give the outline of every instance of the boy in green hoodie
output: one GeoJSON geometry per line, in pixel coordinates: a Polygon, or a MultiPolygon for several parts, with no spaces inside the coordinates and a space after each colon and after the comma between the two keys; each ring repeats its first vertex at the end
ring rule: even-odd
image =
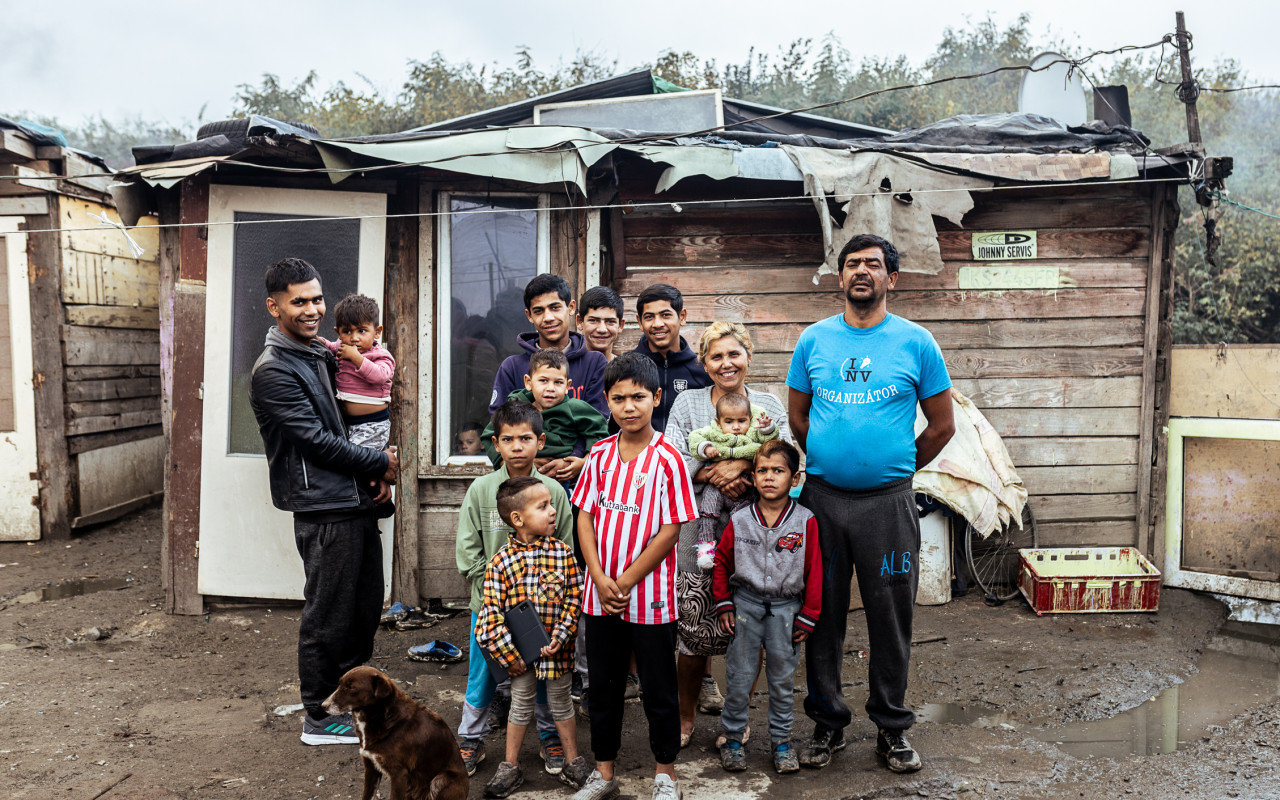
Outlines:
{"type": "MultiPolygon", "coordinates": [[[[569,397],[568,361],[563,351],[552,348],[537,350],[530,358],[528,372],[524,377],[525,389],[511,392],[508,399],[529,402],[542,414],[545,443],[536,455],[535,466],[539,472],[560,482],[570,493],[582,468],[585,454],[594,444],[608,435],[606,418],[587,402],[569,397]]],[[[491,461],[496,468],[502,464],[502,457],[492,444],[493,422],[481,436],[491,461]]]]}

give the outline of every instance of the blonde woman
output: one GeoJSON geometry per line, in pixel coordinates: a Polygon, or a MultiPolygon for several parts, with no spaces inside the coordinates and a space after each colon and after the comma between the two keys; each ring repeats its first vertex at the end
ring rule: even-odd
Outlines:
{"type": "MultiPolygon", "coordinates": [[[[689,453],[688,434],[711,423],[716,417],[716,403],[727,394],[745,395],[750,403],[763,409],[778,427],[780,438],[793,443],[785,406],[775,396],[749,388],[745,383],[755,346],[745,326],[738,322],[716,321],[703,332],[699,344],[699,361],[713,382],[709,387],[685,390],[675,398],[664,435],[679,452],[683,453],[700,502],[702,486],[713,485],[731,500],[742,497],[751,487],[750,462],[741,459],[702,463],[689,453]]],[[[700,526],[697,520],[683,525],[677,550],[677,588],[679,607],[678,659],[682,747],[690,742],[697,710],[717,714],[723,706],[723,698],[707,670],[709,656],[724,655],[730,638],[717,629],[711,592],[711,574],[698,567],[696,548],[700,526]]],[[[716,527],[717,538],[727,519],[726,515],[716,527]]]]}

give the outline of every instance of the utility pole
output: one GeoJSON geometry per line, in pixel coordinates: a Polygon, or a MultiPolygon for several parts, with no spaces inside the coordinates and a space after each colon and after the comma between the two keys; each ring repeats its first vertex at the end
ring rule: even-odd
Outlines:
{"type": "Polygon", "coordinates": [[[1177,88],[1177,95],[1185,105],[1189,141],[1196,145],[1202,144],[1202,139],[1196,104],[1199,89],[1193,78],[1190,61],[1190,36],[1186,30],[1183,11],[1177,11],[1176,16],[1176,37],[1182,76],[1182,82],[1177,88]]]}

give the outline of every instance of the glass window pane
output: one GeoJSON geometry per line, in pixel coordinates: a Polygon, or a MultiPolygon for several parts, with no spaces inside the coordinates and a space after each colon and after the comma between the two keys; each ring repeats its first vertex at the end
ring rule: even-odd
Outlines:
{"type": "MultiPolygon", "coordinates": [[[[276,323],[265,307],[264,273],[269,264],[286,257],[299,257],[311,263],[320,273],[328,310],[321,323],[320,335],[329,339],[336,337],[331,309],[339,299],[357,290],[359,257],[360,220],[311,219],[316,220],[237,225],[234,238],[233,263],[233,321],[228,336],[232,350],[232,362],[228,454],[264,454],[263,446],[248,395],[252,368],[263,349],[266,332],[276,323]]],[[[241,212],[235,212],[235,222],[265,220],[299,220],[302,216],[241,212]]]]}
{"type": "Polygon", "coordinates": [[[523,289],[537,273],[537,198],[454,197],[450,199],[451,348],[449,437],[453,455],[474,455],[461,449],[458,436],[467,426],[486,425],[495,372],[504,359],[520,350],[515,338],[520,333],[534,330],[524,315],[523,289]],[[500,213],[457,213],[500,208],[500,213]]]}

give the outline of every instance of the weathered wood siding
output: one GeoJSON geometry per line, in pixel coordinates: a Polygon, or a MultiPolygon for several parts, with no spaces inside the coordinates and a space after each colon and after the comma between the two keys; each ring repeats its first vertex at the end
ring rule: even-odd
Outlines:
{"type": "Polygon", "coordinates": [[[13,338],[11,332],[9,287],[9,272],[7,260],[7,249],[0,239],[0,431],[11,432],[15,430],[13,363],[13,338]]]}
{"type": "Polygon", "coordinates": [[[62,319],[49,321],[62,342],[66,441],[77,471],[78,489],[72,525],[83,525],[109,518],[159,494],[163,481],[163,448],[162,444],[158,288],[158,238],[155,229],[135,228],[130,234],[145,251],[135,258],[122,232],[102,225],[92,214],[119,222],[115,209],[91,201],[68,197],[58,197],[62,252],[60,284],[62,319]],[[107,447],[122,459],[79,456],[107,447]],[[118,472],[110,475],[102,468],[107,463],[122,465],[118,472]]]}
{"type": "MultiPolygon", "coordinates": [[[[903,272],[889,300],[889,310],[927,327],[940,343],[956,388],[973,399],[1003,437],[1029,491],[1043,544],[1138,545],[1143,446],[1149,482],[1150,446],[1143,438],[1144,358],[1155,358],[1147,345],[1147,284],[1152,264],[1154,190],[1144,186],[1101,185],[975,192],[975,207],[965,218],[963,231],[935,217],[945,269],[936,275],[903,272]],[[1060,287],[1050,291],[962,291],[958,269],[974,265],[970,245],[972,232],[1037,230],[1039,255],[1035,261],[997,262],[998,266],[1053,266],[1059,269],[1060,287]]],[[[613,284],[626,299],[628,323],[624,346],[635,346],[634,298],[648,283],[665,282],[681,288],[688,316],[686,338],[694,348],[701,329],[718,318],[748,323],[757,347],[749,382],[786,398],[785,376],[797,337],[806,326],[843,309],[835,275],[813,282],[822,249],[813,207],[805,201],[752,204],[640,206],[645,202],[696,199],[696,194],[653,197],[623,185],[623,199],[638,205],[613,219],[623,229],[613,237],[613,284]]],[[[743,196],[760,197],[759,189],[746,189],[743,196]]]]}

